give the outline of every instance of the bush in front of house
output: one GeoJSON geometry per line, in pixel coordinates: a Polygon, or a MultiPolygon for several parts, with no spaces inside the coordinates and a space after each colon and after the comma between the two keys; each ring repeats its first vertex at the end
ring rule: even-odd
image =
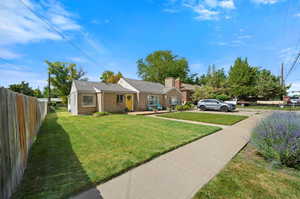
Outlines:
{"type": "Polygon", "coordinates": [[[296,113],[290,112],[278,112],[273,114],[262,120],[254,130],[251,137],[251,143],[257,148],[258,152],[262,154],[265,158],[273,162],[283,165],[300,169],[300,115],[296,113]]]}
{"type": "Polygon", "coordinates": [[[183,111],[190,110],[195,106],[191,103],[187,103],[184,105],[176,105],[175,109],[178,111],[183,111]]]}
{"type": "Polygon", "coordinates": [[[183,105],[176,105],[175,109],[177,110],[175,111],[183,111],[183,105]]]}
{"type": "Polygon", "coordinates": [[[111,113],[105,112],[97,112],[93,113],[94,118],[95,117],[99,117],[108,115],[111,113]]]}
{"type": "Polygon", "coordinates": [[[216,97],[215,98],[219,100],[226,101],[230,99],[230,96],[223,94],[219,94],[221,95],[216,95],[216,97]]]}

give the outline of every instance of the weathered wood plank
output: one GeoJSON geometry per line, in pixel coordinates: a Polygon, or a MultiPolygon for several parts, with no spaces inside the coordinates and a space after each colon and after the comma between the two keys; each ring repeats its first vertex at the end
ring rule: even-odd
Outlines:
{"type": "Polygon", "coordinates": [[[4,88],[0,88],[0,198],[7,199],[11,196],[16,187],[20,182],[27,164],[27,161],[30,148],[37,135],[38,130],[47,113],[47,102],[40,102],[35,98],[16,93],[4,88]]]}

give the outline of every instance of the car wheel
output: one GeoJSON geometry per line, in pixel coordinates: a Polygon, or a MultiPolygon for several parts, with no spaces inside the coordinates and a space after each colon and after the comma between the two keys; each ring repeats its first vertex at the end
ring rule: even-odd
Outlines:
{"type": "Polygon", "coordinates": [[[205,111],[206,109],[204,105],[202,105],[198,108],[200,108],[200,110],[205,111]]]}
{"type": "Polygon", "coordinates": [[[224,106],[222,106],[221,109],[221,111],[226,112],[230,111],[229,110],[228,107],[224,106]]]}

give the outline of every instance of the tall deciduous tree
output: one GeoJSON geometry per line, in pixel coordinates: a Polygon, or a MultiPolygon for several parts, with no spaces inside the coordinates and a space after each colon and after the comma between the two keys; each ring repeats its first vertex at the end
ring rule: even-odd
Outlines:
{"type": "Polygon", "coordinates": [[[282,96],[287,94],[287,89],[290,87],[281,85],[280,78],[272,74],[271,71],[264,69],[257,72],[257,80],[256,85],[257,97],[263,99],[268,99],[281,98],[282,96]]]}
{"type": "Polygon", "coordinates": [[[193,101],[197,101],[203,99],[214,98],[215,96],[214,92],[214,88],[213,88],[210,86],[204,85],[206,86],[199,87],[201,88],[196,88],[196,89],[192,96],[193,101]]]}
{"type": "Polygon", "coordinates": [[[82,70],[77,68],[76,64],[72,64],[61,62],[53,62],[45,61],[48,65],[48,69],[50,73],[51,76],[50,81],[52,86],[56,89],[57,89],[59,95],[63,100],[64,103],[68,102],[67,101],[67,97],[69,94],[71,89],[72,81],[74,80],[78,80],[82,79],[85,74],[82,70]]]}
{"type": "Polygon", "coordinates": [[[106,70],[108,71],[104,71],[100,77],[100,79],[102,82],[109,83],[117,83],[123,76],[121,72],[116,73],[116,74],[112,71],[106,70]]]}
{"type": "Polygon", "coordinates": [[[241,58],[237,58],[234,63],[234,65],[230,68],[228,82],[230,89],[230,93],[233,97],[242,98],[247,98],[250,96],[255,96],[256,88],[255,90],[256,80],[256,74],[258,69],[255,67],[251,67],[248,63],[247,58],[243,59],[241,58]]]}
{"type": "Polygon", "coordinates": [[[215,65],[211,65],[208,67],[208,71],[207,74],[202,74],[198,80],[198,84],[203,85],[212,86],[210,87],[217,88],[221,88],[225,87],[225,86],[227,79],[225,72],[223,68],[219,69],[216,69],[215,65]]]}
{"type": "Polygon", "coordinates": [[[34,96],[34,90],[30,87],[28,82],[23,81],[19,84],[15,84],[9,85],[9,89],[16,92],[21,93],[25,95],[32,96],[34,96]]]}
{"type": "Polygon", "coordinates": [[[28,82],[23,81],[19,84],[15,84],[9,85],[9,89],[16,92],[21,93],[25,95],[32,96],[39,98],[43,97],[43,95],[40,89],[39,88],[33,89],[30,87],[28,82]]]}
{"type": "Polygon", "coordinates": [[[38,88],[33,90],[34,94],[34,97],[41,98],[43,97],[42,91],[38,88]]]}
{"type": "MultiPolygon", "coordinates": [[[[56,98],[60,96],[59,94],[59,90],[58,92],[57,88],[51,88],[50,96],[51,95],[50,97],[52,98],[56,98]]],[[[48,98],[49,94],[49,90],[47,86],[45,88],[44,86],[43,95],[45,98],[48,98]]]]}
{"type": "Polygon", "coordinates": [[[179,78],[183,80],[186,79],[187,76],[189,72],[188,62],[185,58],[181,58],[176,55],[173,55],[171,51],[156,51],[148,55],[145,59],[141,59],[137,61],[138,69],[138,75],[144,80],[162,83],[164,83],[165,78],[170,77],[179,78]]]}

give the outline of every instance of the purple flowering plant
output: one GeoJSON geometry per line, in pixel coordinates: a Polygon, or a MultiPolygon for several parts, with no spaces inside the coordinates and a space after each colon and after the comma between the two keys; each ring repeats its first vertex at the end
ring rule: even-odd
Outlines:
{"type": "Polygon", "coordinates": [[[261,121],[253,131],[250,142],[255,146],[259,153],[260,153],[267,159],[271,161],[279,163],[279,164],[300,169],[300,114],[292,112],[276,112],[261,121]]]}

